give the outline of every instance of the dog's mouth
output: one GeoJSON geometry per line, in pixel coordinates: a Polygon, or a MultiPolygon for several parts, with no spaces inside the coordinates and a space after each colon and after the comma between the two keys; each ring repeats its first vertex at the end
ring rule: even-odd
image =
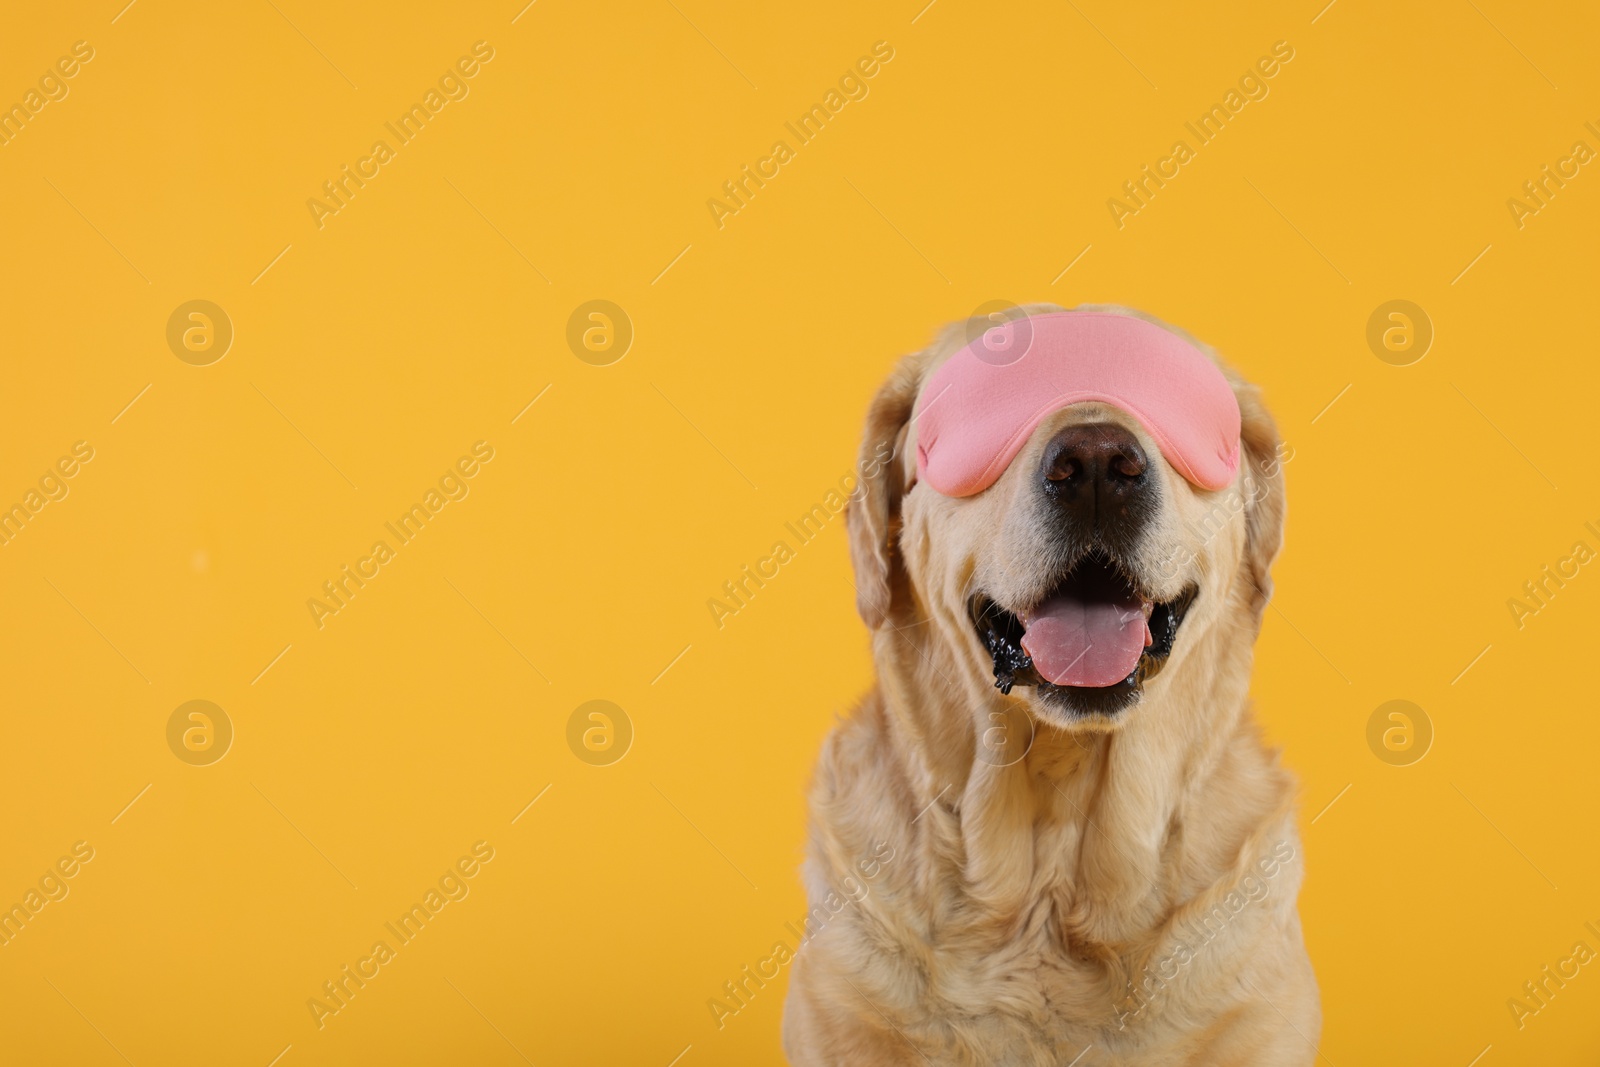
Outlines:
{"type": "Polygon", "coordinates": [[[1174,598],[1161,602],[1145,595],[1117,562],[1104,554],[1092,554],[1077,562],[1045,596],[1018,616],[980,593],[968,605],[977,631],[993,659],[996,688],[1008,694],[1015,685],[1036,687],[1039,694],[1078,712],[1114,712],[1135,702],[1145,681],[1158,674],[1171,654],[1178,630],[1198,591],[1192,584],[1174,598]]]}

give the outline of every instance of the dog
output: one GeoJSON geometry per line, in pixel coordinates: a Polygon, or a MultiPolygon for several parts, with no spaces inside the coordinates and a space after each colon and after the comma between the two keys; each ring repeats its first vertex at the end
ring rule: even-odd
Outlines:
{"type": "MultiPolygon", "coordinates": [[[[901,359],[870,405],[847,522],[859,613],[870,630],[877,685],[825,741],[809,795],[811,834],[802,873],[812,913],[793,963],[783,1020],[783,1049],[794,1067],[890,1065],[1142,1065],[1302,1065],[1316,1058],[1321,1007],[1295,904],[1303,872],[1290,775],[1264,745],[1246,700],[1254,649],[1285,524],[1282,464],[1291,457],[1256,389],[1223,365],[1207,347],[1151,317],[1115,306],[1084,306],[1070,312],[1138,323],[1191,347],[1235,415],[1234,464],[1201,490],[1179,471],[1150,427],[1119,403],[1088,399],[1044,412],[988,487],[959,496],[933,489],[920,452],[936,400],[927,384],[993,322],[951,325],[928,350],[901,359]],[[1026,645],[1050,604],[1086,613],[1122,604],[1121,626],[1146,625],[1134,669],[1108,685],[1104,674],[1127,666],[1038,665],[1026,645]]],[[[1006,326],[1025,329],[1068,310],[1040,304],[1014,310],[1006,326]]]]}

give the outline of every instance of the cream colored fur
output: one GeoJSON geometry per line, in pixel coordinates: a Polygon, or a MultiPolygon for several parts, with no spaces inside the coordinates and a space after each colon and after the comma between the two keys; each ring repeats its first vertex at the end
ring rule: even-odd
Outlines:
{"type": "Polygon", "coordinates": [[[903,359],[872,403],[862,447],[863,490],[850,504],[849,525],[860,612],[871,629],[878,685],[826,741],[811,790],[812,836],[803,875],[811,905],[827,920],[796,956],[785,1013],[784,1046],[795,1067],[886,1065],[1206,1065],[1312,1064],[1321,1021],[1316,983],[1302,940],[1295,902],[1303,870],[1289,775],[1264,746],[1246,703],[1254,642],[1270,589],[1268,568],[1281,546],[1284,509],[1279,439],[1255,389],[1227,370],[1243,414],[1244,460],[1233,488],[1209,494],[1182,481],[1137,422],[1110,406],[1077,405],[1044,422],[998,482],[976,497],[951,500],[916,482],[913,403],[932,370],[966,343],[965,324],[956,324],[926,351],[903,359]],[[1143,701],[1111,721],[1063,722],[1022,687],[1002,696],[965,608],[973,587],[1025,604],[1052,580],[1034,478],[1045,443],[1066,424],[1084,420],[1117,421],[1137,434],[1160,477],[1162,507],[1135,565],[1140,578],[1162,599],[1194,581],[1200,590],[1165,668],[1146,684],[1143,701]],[[863,882],[864,860],[892,854],[863,882]],[[895,460],[875,463],[893,444],[895,460]]]}

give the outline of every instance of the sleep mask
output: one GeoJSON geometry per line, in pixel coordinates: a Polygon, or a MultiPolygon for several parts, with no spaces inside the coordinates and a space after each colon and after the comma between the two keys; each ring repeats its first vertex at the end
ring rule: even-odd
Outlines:
{"type": "Polygon", "coordinates": [[[1155,324],[1125,315],[1095,312],[1061,312],[1014,319],[988,329],[936,370],[919,397],[915,419],[919,477],[942,495],[967,498],[993,485],[1044,418],[1072,404],[1095,401],[1113,405],[1133,415],[1156,442],[1163,456],[1187,481],[1204,490],[1219,490],[1230,484],[1239,464],[1241,415],[1234,393],[1214,361],[1187,340],[1155,324]]]}

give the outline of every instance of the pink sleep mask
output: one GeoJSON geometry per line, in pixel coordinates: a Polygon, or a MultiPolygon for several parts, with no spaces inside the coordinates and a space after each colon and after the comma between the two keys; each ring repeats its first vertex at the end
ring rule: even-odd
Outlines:
{"type": "Polygon", "coordinates": [[[1163,456],[1190,484],[1213,491],[1229,485],[1238,467],[1241,417],[1235,394],[1214,362],[1191,343],[1155,324],[1125,315],[1091,312],[1063,312],[1016,319],[991,328],[939,367],[922,391],[915,416],[919,476],[942,495],[967,498],[993,485],[1044,418],[1072,404],[1093,401],[1111,404],[1133,415],[1158,445],[1163,456]]]}

